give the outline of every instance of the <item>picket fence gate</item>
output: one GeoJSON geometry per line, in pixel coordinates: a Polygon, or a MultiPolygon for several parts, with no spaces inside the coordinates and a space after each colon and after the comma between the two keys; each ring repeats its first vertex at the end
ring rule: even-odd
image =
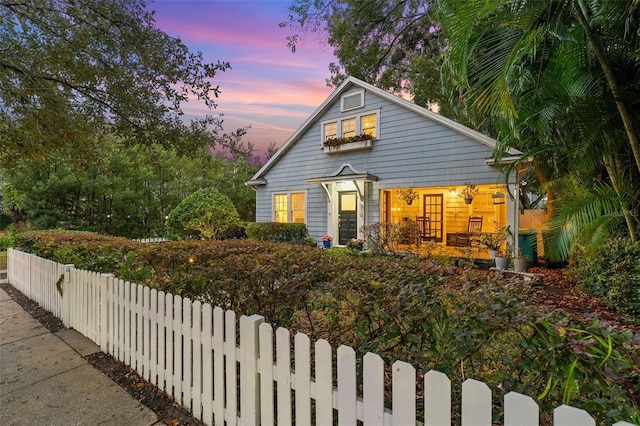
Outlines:
{"type": "MultiPolygon", "coordinates": [[[[111,275],[81,270],[9,248],[8,255],[8,282],[62,320],[66,327],[73,328],[98,344],[101,350],[128,365],[144,378],[163,390],[207,425],[357,425],[405,426],[422,424],[432,426],[451,425],[452,416],[451,390],[451,382],[445,374],[431,370],[424,375],[424,423],[417,422],[416,395],[416,369],[408,363],[397,361],[392,364],[391,409],[385,408],[384,362],[380,356],[368,352],[362,359],[362,396],[358,392],[356,355],[351,347],[341,346],[334,352],[327,341],[319,340],[314,343],[313,359],[309,337],[301,333],[295,334],[292,349],[290,332],[282,327],[275,330],[258,315],[236,317],[234,312],[120,280],[111,275]]],[[[492,392],[485,383],[469,379],[463,382],[460,424],[464,426],[492,426],[492,392]]],[[[504,398],[504,426],[539,426],[539,407],[532,398],[511,391],[504,398]]],[[[595,426],[595,420],[584,410],[564,405],[553,410],[553,426],[595,426]]],[[[632,426],[624,421],[613,426],[632,426]]]]}

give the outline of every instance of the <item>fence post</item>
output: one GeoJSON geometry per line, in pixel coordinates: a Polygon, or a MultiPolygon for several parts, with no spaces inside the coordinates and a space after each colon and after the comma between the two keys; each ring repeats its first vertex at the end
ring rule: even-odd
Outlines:
{"type": "Polygon", "coordinates": [[[505,426],[510,426],[514,425],[523,426],[535,426],[539,425],[539,407],[532,398],[515,392],[508,392],[504,398],[504,420],[505,426]]]}
{"type": "Polygon", "coordinates": [[[492,422],[492,414],[491,391],[485,383],[472,379],[468,379],[462,383],[462,407],[461,411],[462,417],[462,426],[491,426],[492,422]]]}
{"type": "Polygon", "coordinates": [[[584,410],[562,404],[561,406],[554,409],[553,422],[553,426],[571,426],[575,425],[588,426],[595,426],[595,420],[584,410]]]}
{"type": "Polygon", "coordinates": [[[58,289],[60,292],[62,299],[62,319],[65,327],[70,328],[72,327],[72,315],[71,313],[73,306],[71,294],[73,293],[72,274],[73,269],[74,271],[74,264],[64,264],[64,280],[60,285],[58,289]]]}
{"type": "Polygon", "coordinates": [[[99,329],[99,343],[101,350],[105,353],[110,353],[108,348],[111,332],[111,327],[113,327],[113,323],[112,318],[110,324],[110,316],[109,314],[112,302],[112,292],[114,275],[109,273],[110,274],[102,274],[103,282],[98,288],[100,312],[100,320],[98,325],[99,329]]]}
{"type": "Polygon", "coordinates": [[[252,315],[248,317],[243,315],[240,319],[240,387],[240,415],[241,424],[246,425],[254,425],[258,424],[260,409],[260,380],[258,372],[259,342],[259,326],[264,321],[264,317],[257,315],[252,315]]]}
{"type": "Polygon", "coordinates": [[[445,374],[435,370],[429,370],[424,377],[424,422],[425,426],[436,426],[440,425],[451,424],[451,381],[445,374]]]}

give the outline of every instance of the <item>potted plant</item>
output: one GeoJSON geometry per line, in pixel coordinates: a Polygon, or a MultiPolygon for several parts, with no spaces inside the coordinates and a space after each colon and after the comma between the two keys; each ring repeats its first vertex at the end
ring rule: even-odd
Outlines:
{"type": "Polygon", "coordinates": [[[503,270],[505,270],[509,268],[510,258],[510,254],[509,256],[508,252],[499,251],[495,257],[495,261],[496,269],[503,270]]]}
{"type": "Polygon", "coordinates": [[[407,188],[402,188],[398,187],[396,191],[397,193],[397,197],[405,201],[407,205],[411,205],[413,201],[419,198],[419,194],[412,189],[411,187],[407,188]]]}
{"type": "Polygon", "coordinates": [[[361,251],[363,250],[365,240],[362,238],[354,238],[347,242],[346,246],[347,248],[356,250],[361,251]]]}
{"type": "Polygon", "coordinates": [[[514,261],[514,270],[517,272],[525,272],[528,270],[529,262],[528,258],[524,255],[522,253],[522,248],[518,247],[515,254],[514,261]]]}
{"type": "Polygon", "coordinates": [[[321,240],[323,244],[323,248],[327,249],[331,247],[331,245],[333,238],[332,236],[327,234],[321,237],[321,240]]]}
{"type": "Polygon", "coordinates": [[[469,183],[471,182],[466,182],[464,188],[458,194],[458,196],[462,197],[464,200],[466,204],[471,204],[473,199],[475,196],[479,191],[475,184],[469,183]]]}
{"type": "Polygon", "coordinates": [[[501,227],[494,233],[483,233],[480,235],[479,244],[485,247],[489,250],[490,254],[490,259],[495,259],[498,251],[506,241],[507,233],[506,227],[501,227]]]}

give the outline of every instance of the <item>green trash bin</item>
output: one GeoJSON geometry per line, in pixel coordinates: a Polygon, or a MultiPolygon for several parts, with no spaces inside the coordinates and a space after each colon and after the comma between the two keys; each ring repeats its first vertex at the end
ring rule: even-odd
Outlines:
{"type": "Polygon", "coordinates": [[[529,261],[529,265],[537,265],[537,232],[534,230],[525,230],[519,231],[518,238],[518,244],[521,250],[522,255],[526,257],[529,261]]]}

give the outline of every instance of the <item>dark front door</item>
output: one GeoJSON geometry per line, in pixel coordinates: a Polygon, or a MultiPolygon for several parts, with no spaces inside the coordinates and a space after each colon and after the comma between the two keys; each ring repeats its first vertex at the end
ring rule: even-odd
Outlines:
{"type": "Polygon", "coordinates": [[[431,238],[438,242],[443,242],[442,228],[443,230],[443,195],[440,194],[423,195],[423,209],[425,217],[429,218],[431,238]]]}
{"type": "Polygon", "coordinates": [[[339,192],[339,226],[338,245],[344,245],[351,239],[357,238],[357,192],[339,192]]]}

